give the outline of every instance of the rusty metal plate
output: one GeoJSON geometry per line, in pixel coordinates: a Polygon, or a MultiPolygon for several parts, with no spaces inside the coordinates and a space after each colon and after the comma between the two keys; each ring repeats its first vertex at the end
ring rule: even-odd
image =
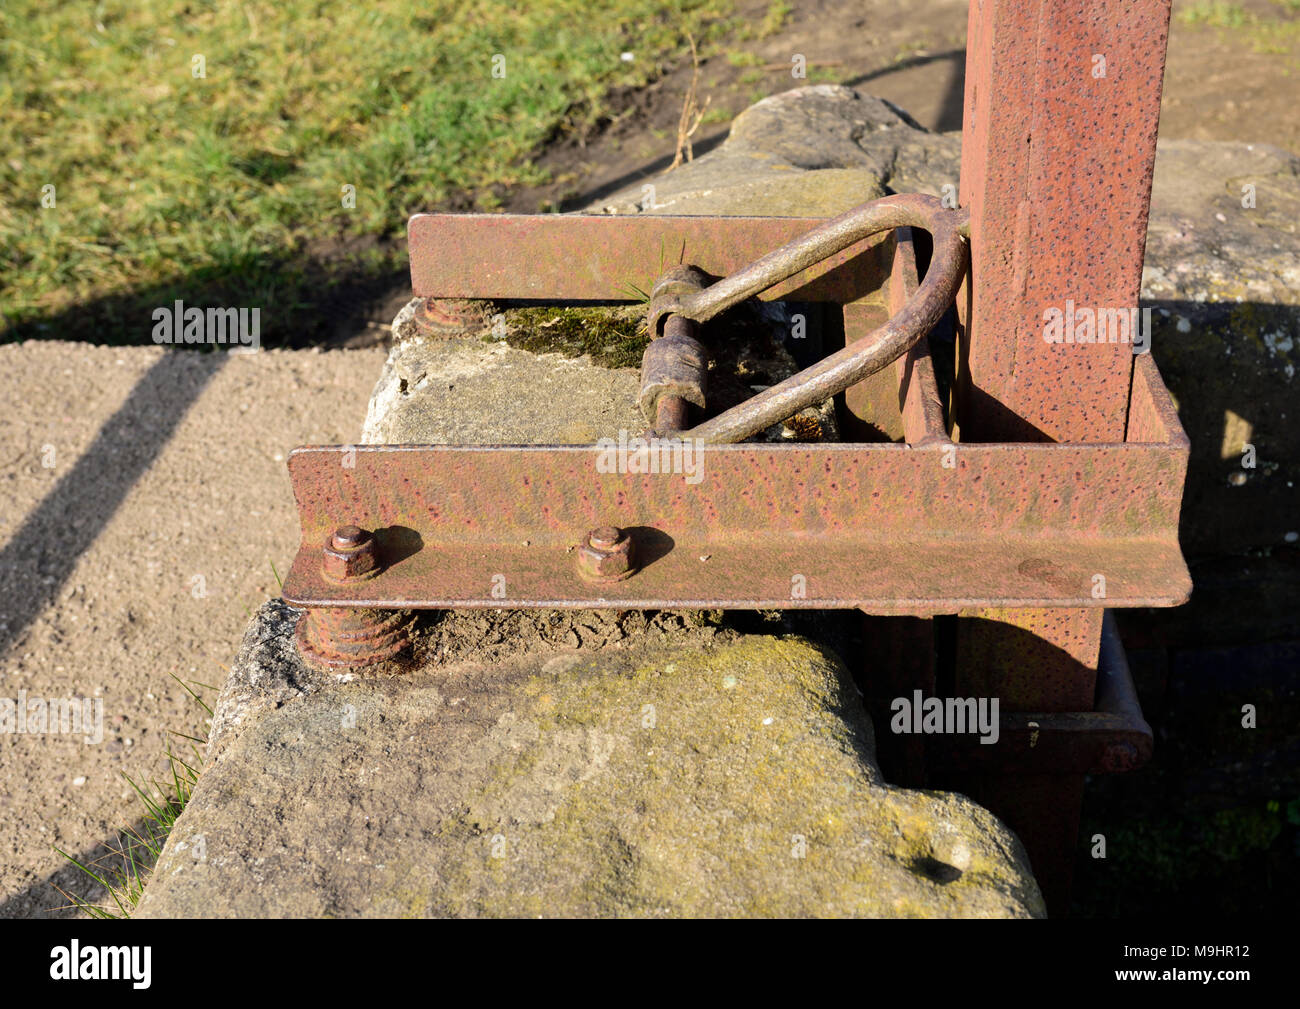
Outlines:
{"type": "Polygon", "coordinates": [[[1175,538],[1186,451],[1166,445],[754,445],[704,446],[689,473],[602,472],[609,460],[597,447],[498,447],[402,446],[314,447],[297,449],[288,460],[305,539],[282,591],[287,602],[304,606],[353,605],[383,608],[582,607],[860,608],[873,613],[951,613],[970,606],[1171,606],[1186,599],[1191,584],[1175,538]],[[632,530],[642,569],[622,582],[593,585],[578,575],[575,552],[586,531],[605,524],[632,530]],[[338,585],[321,574],[321,544],[335,526],[349,523],[375,530],[385,571],[363,583],[338,585]]]}
{"type": "MultiPolygon", "coordinates": [[[[718,277],[728,276],[827,221],[823,218],[566,215],[480,215],[420,214],[409,219],[408,240],[413,292],[416,296],[449,299],[483,299],[636,301],[672,266],[690,263],[718,277]]],[[[760,298],[846,303],[880,288],[889,273],[892,243],[887,233],[869,237],[761,293],[760,298]]]]}

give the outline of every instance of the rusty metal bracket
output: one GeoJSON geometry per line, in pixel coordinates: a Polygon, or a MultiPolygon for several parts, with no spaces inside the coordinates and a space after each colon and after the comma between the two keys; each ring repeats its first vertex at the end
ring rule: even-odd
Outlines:
{"type": "Polygon", "coordinates": [[[973,606],[1171,606],[1185,600],[1191,585],[1175,535],[1188,446],[1152,361],[1144,356],[1136,368],[1129,442],[1118,444],[956,444],[932,437],[926,444],[708,445],[689,458],[681,441],[678,473],[646,456],[644,469],[618,463],[613,446],[376,446],[299,448],[288,460],[303,530],[303,545],[284,585],[284,597],[294,605],[423,608],[609,607],[856,608],[879,614],[954,613],[973,606]],[[605,524],[629,531],[643,560],[637,575],[597,587],[578,573],[573,554],[588,531],[605,524]],[[337,582],[322,572],[320,545],[342,519],[373,532],[384,567],[365,581],[337,582]],[[492,593],[491,575],[509,571],[506,595],[492,593]],[[1106,591],[1098,595],[1097,574],[1105,577],[1106,591]]]}
{"type": "Polygon", "coordinates": [[[926,761],[936,770],[995,768],[1000,772],[1071,774],[1117,773],[1135,770],[1147,762],[1153,751],[1153,732],[1143,716],[1128,662],[1110,610],[1104,615],[1095,707],[1092,711],[1035,713],[1009,712],[1001,714],[999,742],[986,746],[968,738],[949,736],[927,738],[926,761]]]}
{"type": "Polygon", "coordinates": [[[781,267],[755,276],[736,260],[775,236],[803,244],[823,230],[802,219],[586,217],[417,217],[411,221],[412,269],[419,293],[431,297],[509,297],[531,292],[537,277],[552,279],[563,296],[611,301],[621,264],[637,279],[662,267],[644,252],[648,239],[673,247],[708,277],[736,273],[726,298],[758,288],[842,304],[849,357],[859,347],[910,345],[888,374],[901,440],[874,444],[775,445],[693,444],[690,430],[669,446],[670,458],[611,458],[609,446],[375,446],[298,448],[288,462],[301,515],[303,546],[283,587],[288,602],[309,607],[416,608],[610,607],[855,608],[878,614],[958,613],[973,607],[1170,606],[1185,600],[1190,584],[1175,536],[1188,448],[1175,411],[1149,357],[1136,359],[1127,440],[1110,444],[957,444],[948,438],[921,327],[962,273],[961,217],[928,200],[891,198],[831,229],[836,247],[853,242],[823,261],[782,253],[781,267]],[[321,572],[320,544],[343,522],[373,532],[382,569],[364,581],[336,582],[321,572]],[[600,526],[624,530],[640,561],[623,578],[594,581],[579,569],[577,553],[600,526]],[[915,277],[907,228],[878,236],[869,229],[902,219],[927,221],[946,252],[921,281],[915,277]],[[586,255],[557,264],[556,257],[582,243],[586,255]],[[493,591],[492,574],[509,571],[505,593],[493,591]],[[554,243],[550,258],[539,255],[541,241],[554,243]],[[506,273],[499,262],[527,257],[506,273]],[[1106,592],[1095,592],[1097,574],[1105,575],[1106,592]]]}
{"type": "MultiPolygon", "coordinates": [[[[1123,312],[1137,308],[1169,13],[1168,0],[1107,4],[1060,0],[981,0],[970,4],[960,212],[921,196],[890,196],[829,220],[753,217],[416,215],[408,227],[413,294],[426,300],[414,324],[439,338],[475,328],[481,299],[612,302],[653,287],[639,405],[670,455],[596,446],[383,446],[298,448],[288,460],[304,538],[283,589],[286,600],[311,609],[298,628],[300,649],[312,661],[356,666],[406,649],[405,619],[388,611],[430,607],[852,608],[883,615],[956,615],[952,696],[1000,696],[1005,717],[998,746],[926,745],[936,770],[1002,818],[1023,839],[1052,910],[1064,907],[1085,773],[1135,768],[1152,749],[1107,607],[1179,605],[1191,590],[1176,536],[1189,445],[1151,357],[1133,357],[1124,339],[1065,349],[1042,339],[1042,311],[1064,299],[1123,312]],[[701,324],[746,297],[820,303],[842,318],[845,348],[726,412],[691,426],[690,409],[708,405],[701,324]],[[846,443],[814,445],[735,444],[834,395],[846,443]],[[926,335],[955,300],[958,336],[946,413],[926,335]],[[1069,54],[1104,52],[1123,73],[1084,81],[1069,54]],[[924,279],[916,275],[911,229],[930,232],[934,251],[924,279]],[[1094,150],[1102,146],[1112,170],[1098,174],[1094,150]]],[[[936,684],[934,658],[921,646],[917,662],[895,661],[891,683],[936,684]]],[[[913,620],[894,643],[934,636],[929,620],[913,620]]]]}

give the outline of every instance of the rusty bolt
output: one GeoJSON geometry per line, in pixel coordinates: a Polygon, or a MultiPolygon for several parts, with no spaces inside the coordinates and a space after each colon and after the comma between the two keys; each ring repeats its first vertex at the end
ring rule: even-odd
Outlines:
{"type": "Polygon", "coordinates": [[[473,332],[484,328],[489,324],[490,306],[483,301],[458,299],[437,299],[429,298],[422,301],[412,316],[412,321],[423,335],[434,337],[451,337],[473,332]]]}
{"type": "Polygon", "coordinates": [[[612,526],[603,526],[592,530],[588,533],[578,551],[578,566],[580,574],[588,580],[604,582],[621,580],[636,572],[632,538],[624,531],[612,526]]]}
{"type": "Polygon", "coordinates": [[[338,527],[332,537],[332,547],[337,550],[355,550],[364,544],[369,538],[368,534],[358,526],[352,525],[338,527]]]}
{"type": "Polygon", "coordinates": [[[337,528],[323,548],[322,572],[326,578],[336,581],[353,581],[372,577],[378,573],[379,566],[375,539],[370,533],[354,525],[347,525],[337,528]]]}

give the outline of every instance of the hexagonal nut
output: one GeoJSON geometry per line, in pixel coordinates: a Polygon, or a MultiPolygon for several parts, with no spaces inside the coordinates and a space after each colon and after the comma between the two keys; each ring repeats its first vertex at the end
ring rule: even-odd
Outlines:
{"type": "Polygon", "coordinates": [[[373,536],[367,533],[342,539],[336,532],[329,537],[323,547],[322,560],[322,574],[333,581],[355,581],[372,577],[380,572],[376,542],[373,536]]]}
{"type": "Polygon", "coordinates": [[[602,582],[622,580],[636,572],[633,538],[625,532],[609,527],[602,527],[587,534],[577,551],[577,562],[580,575],[588,580],[602,582]]]}

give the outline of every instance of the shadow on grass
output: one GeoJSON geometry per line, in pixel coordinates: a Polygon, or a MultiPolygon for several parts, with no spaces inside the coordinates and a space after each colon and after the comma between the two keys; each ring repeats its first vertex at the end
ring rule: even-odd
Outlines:
{"type": "Polygon", "coordinates": [[[371,322],[390,323],[395,310],[388,310],[410,290],[405,241],[367,235],[353,240],[331,242],[312,252],[293,255],[248,255],[160,283],[81,302],[57,312],[6,319],[0,332],[0,343],[34,339],[80,341],[113,345],[152,345],[153,311],[159,307],[169,308],[178,300],[197,308],[260,308],[262,347],[288,348],[358,346],[381,342],[384,332],[371,322]]]}

